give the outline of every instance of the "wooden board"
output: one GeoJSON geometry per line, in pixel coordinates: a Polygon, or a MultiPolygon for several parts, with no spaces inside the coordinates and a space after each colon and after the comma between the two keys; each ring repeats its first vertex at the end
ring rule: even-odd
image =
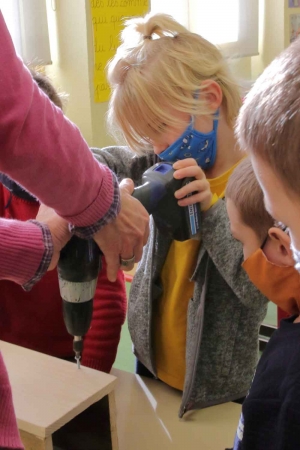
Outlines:
{"type": "Polygon", "coordinates": [[[78,370],[75,364],[4,342],[0,340],[0,347],[9,375],[12,387],[15,410],[19,429],[41,438],[47,437],[57,430],[91,405],[113,391],[117,380],[114,376],[84,367],[78,370]]]}

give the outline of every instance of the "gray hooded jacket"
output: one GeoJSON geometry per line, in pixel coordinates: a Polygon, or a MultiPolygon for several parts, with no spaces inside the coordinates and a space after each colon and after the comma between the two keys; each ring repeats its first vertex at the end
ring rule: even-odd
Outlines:
{"type": "MultiPolygon", "coordinates": [[[[193,297],[189,300],[187,323],[186,372],[182,402],[179,413],[181,418],[187,410],[201,408],[237,399],[246,395],[251,383],[257,363],[259,327],[266,314],[267,300],[254,286],[241,266],[243,259],[242,245],[231,236],[225,201],[220,200],[202,216],[201,243],[196,265],[192,278],[195,284],[193,297]]],[[[160,274],[172,240],[162,235],[151,220],[150,235],[131,287],[128,314],[128,323],[136,357],[156,376],[151,335],[152,331],[152,316],[155,305],[162,293],[160,274]]],[[[120,180],[126,177],[132,178],[136,185],[141,184],[141,177],[144,171],[156,162],[153,154],[136,156],[127,147],[109,147],[101,150],[92,149],[95,156],[99,161],[109,166],[117,175],[120,180]]]]}

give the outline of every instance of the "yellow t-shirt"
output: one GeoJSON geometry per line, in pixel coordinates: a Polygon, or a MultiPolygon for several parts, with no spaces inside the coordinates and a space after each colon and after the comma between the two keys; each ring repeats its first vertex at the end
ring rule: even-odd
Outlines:
{"type": "MultiPolygon", "coordinates": [[[[158,377],[167,384],[182,391],[183,389],[186,368],[185,363],[187,315],[188,302],[193,295],[194,287],[194,282],[190,281],[192,275],[195,267],[200,244],[200,240],[189,240],[183,242],[173,241],[170,248],[164,265],[162,270],[161,277],[163,288],[163,293],[157,305],[154,316],[154,328],[153,339],[155,363],[158,377]]],[[[225,189],[230,176],[238,163],[219,177],[209,180],[210,185],[213,196],[212,204],[224,196],[225,189]]]]}

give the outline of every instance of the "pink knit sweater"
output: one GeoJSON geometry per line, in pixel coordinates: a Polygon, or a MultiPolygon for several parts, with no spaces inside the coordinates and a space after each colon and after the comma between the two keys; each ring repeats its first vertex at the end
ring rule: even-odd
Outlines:
{"type": "MultiPolygon", "coordinates": [[[[0,171],[5,172],[37,196],[44,203],[52,207],[62,216],[76,226],[80,227],[92,225],[107,213],[113,201],[114,192],[113,177],[109,169],[100,165],[94,158],[78,129],[64,117],[60,109],[55,107],[37,87],[28,71],[16,55],[10,36],[0,10],[0,140],[1,144],[0,159],[0,171]]],[[[2,219],[0,223],[0,278],[8,278],[22,285],[36,273],[44,253],[44,246],[41,229],[30,222],[9,222],[2,219]]],[[[0,354],[0,449],[22,449],[13,409],[10,389],[6,370],[0,354]]]]}
{"type": "Polygon", "coordinates": [[[110,170],[97,162],[77,127],[64,116],[60,108],[56,107],[32,80],[32,76],[17,56],[0,11],[0,140],[1,144],[0,161],[0,170],[10,176],[37,196],[41,202],[54,208],[58,214],[64,217],[73,224],[80,227],[93,224],[107,212],[112,202],[113,194],[112,175],[110,170]]]}
{"type": "Polygon", "coordinates": [[[12,449],[16,450],[23,449],[18,430],[12,401],[12,395],[7,372],[0,352],[0,449],[12,449]]]}
{"type": "MultiPolygon", "coordinates": [[[[77,227],[92,225],[107,213],[113,201],[114,192],[113,177],[110,170],[96,161],[78,129],[65,117],[60,109],[53,105],[32,79],[31,75],[17,56],[1,12],[0,13],[0,139],[1,144],[0,159],[0,169],[37,196],[41,202],[53,207],[60,215],[77,227]]],[[[7,236],[7,229],[1,221],[0,228],[1,251],[0,256],[0,278],[5,278],[5,273],[10,273],[11,277],[20,277],[20,285],[24,279],[35,273],[44,251],[41,230],[32,224],[15,224],[12,232],[7,236]],[[20,255],[25,253],[26,241],[25,226],[27,230],[27,237],[31,244],[34,239],[36,244],[26,264],[22,261],[23,268],[20,273],[20,255]],[[10,251],[11,257],[7,257],[10,251]]]]}

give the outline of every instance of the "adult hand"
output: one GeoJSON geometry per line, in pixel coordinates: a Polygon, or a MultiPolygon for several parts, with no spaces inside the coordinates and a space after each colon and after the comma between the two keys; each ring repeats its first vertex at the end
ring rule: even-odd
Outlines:
{"type": "Polygon", "coordinates": [[[115,281],[120,267],[124,270],[129,271],[134,267],[134,263],[140,261],[142,256],[143,248],[147,241],[149,234],[149,216],[147,212],[140,202],[131,196],[134,186],[132,179],[125,179],[120,183],[121,210],[115,220],[102,228],[94,235],[94,239],[102,251],[105,257],[107,265],[107,276],[110,281],[115,281]]]}
{"type": "Polygon", "coordinates": [[[41,205],[38,213],[36,218],[39,222],[47,224],[51,233],[54,249],[52,259],[50,264],[47,270],[53,270],[56,266],[58,262],[60,255],[61,250],[67,243],[71,239],[71,234],[69,230],[69,225],[67,221],[58,216],[54,210],[44,205],[41,205]]]}

